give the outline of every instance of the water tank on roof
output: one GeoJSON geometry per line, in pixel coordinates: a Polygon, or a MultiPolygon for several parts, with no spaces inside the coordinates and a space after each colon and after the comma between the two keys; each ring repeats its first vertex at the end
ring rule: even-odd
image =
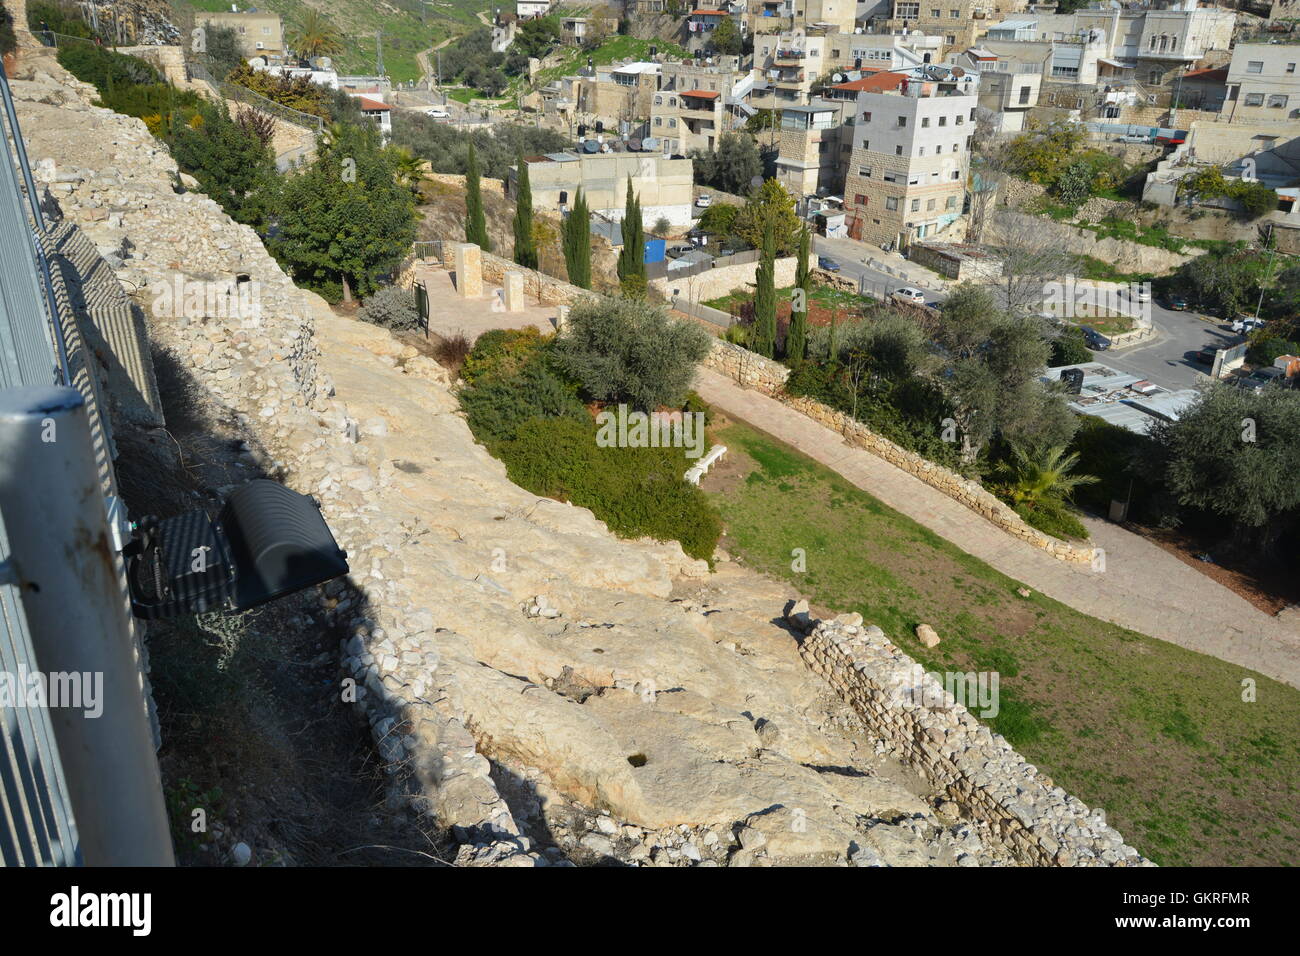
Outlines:
{"type": "Polygon", "coordinates": [[[600,145],[596,140],[588,139],[583,142],[582,146],[583,152],[591,154],[597,153],[600,149],[600,145]]]}

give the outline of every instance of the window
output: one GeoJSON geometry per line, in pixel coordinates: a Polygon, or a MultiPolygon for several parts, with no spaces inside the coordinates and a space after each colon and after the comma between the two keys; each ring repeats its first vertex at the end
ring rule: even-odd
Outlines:
{"type": "Polygon", "coordinates": [[[976,108],[972,108],[970,112],[969,119],[973,122],[976,118],[976,108]]]}
{"type": "Polygon", "coordinates": [[[901,145],[896,145],[895,154],[899,156],[903,155],[903,149],[901,145]]]}
{"type": "Polygon", "coordinates": [[[897,124],[899,128],[905,128],[907,125],[907,116],[899,116],[897,124]]]}
{"type": "Polygon", "coordinates": [[[941,17],[941,10],[937,8],[931,8],[931,15],[933,19],[937,19],[941,17]]]}
{"type": "Polygon", "coordinates": [[[1289,74],[1295,73],[1296,63],[1292,62],[1287,64],[1285,72],[1289,74]]]}
{"type": "Polygon", "coordinates": [[[873,172],[873,167],[859,167],[859,175],[866,178],[872,178],[873,172]]]}
{"type": "Polygon", "coordinates": [[[1257,107],[1263,105],[1263,93],[1248,93],[1245,98],[1245,105],[1248,107],[1257,107]]]}
{"type": "Polygon", "coordinates": [[[872,114],[870,111],[864,111],[862,114],[862,122],[871,122],[872,114]]]}
{"type": "Polygon", "coordinates": [[[1248,61],[1246,73],[1257,74],[1263,73],[1263,61],[1248,61]]]}
{"type": "Polygon", "coordinates": [[[926,147],[921,145],[918,149],[918,156],[924,156],[926,147]]]}
{"type": "Polygon", "coordinates": [[[654,119],[654,126],[662,126],[663,117],[657,116],[654,119]]]}
{"type": "MultiPolygon", "coordinates": [[[[1031,86],[1022,86],[1019,90],[1019,94],[1018,105],[1024,105],[1029,103],[1031,92],[1031,86]]],[[[960,123],[960,117],[958,119],[960,123]]]]}
{"type": "Polygon", "coordinates": [[[951,195],[947,197],[946,204],[946,209],[954,209],[956,206],[956,195],[951,195]]]}
{"type": "Polygon", "coordinates": [[[921,124],[922,128],[928,128],[930,125],[930,117],[922,117],[921,124]]]}
{"type": "Polygon", "coordinates": [[[959,114],[955,118],[955,125],[963,125],[964,121],[963,116],[959,114]]]}
{"type": "Polygon", "coordinates": [[[935,149],[936,155],[942,154],[942,144],[937,144],[935,149]]]}
{"type": "Polygon", "coordinates": [[[897,197],[886,197],[886,209],[891,210],[897,210],[899,201],[897,197]]]}
{"type": "Polygon", "coordinates": [[[1287,104],[1288,99],[1287,95],[1279,94],[1273,94],[1268,97],[1268,107],[1273,108],[1285,108],[1287,104]]]}
{"type": "Polygon", "coordinates": [[[901,2],[896,4],[896,18],[901,19],[915,19],[919,17],[919,2],[901,2]]]}
{"type": "Polygon", "coordinates": [[[952,153],[959,153],[960,149],[960,143],[953,143],[952,153]]]}
{"type": "Polygon", "coordinates": [[[1162,77],[1160,70],[1151,70],[1149,73],[1149,83],[1152,85],[1159,85],[1162,77]]]}
{"type": "Polygon", "coordinates": [[[912,199],[911,202],[910,211],[914,212],[919,211],[920,207],[920,199],[912,199]]]}
{"type": "Polygon", "coordinates": [[[936,199],[932,198],[928,200],[926,207],[927,211],[931,211],[935,210],[936,206],[936,199]]]}
{"type": "Polygon", "coordinates": [[[866,196],[862,194],[855,194],[855,204],[860,206],[864,206],[868,204],[868,200],[866,196]]]}
{"type": "Polygon", "coordinates": [[[869,140],[862,140],[862,149],[866,150],[870,150],[869,140]]]}
{"type": "Polygon", "coordinates": [[[946,42],[950,45],[955,45],[956,41],[955,35],[947,35],[946,42]]]}

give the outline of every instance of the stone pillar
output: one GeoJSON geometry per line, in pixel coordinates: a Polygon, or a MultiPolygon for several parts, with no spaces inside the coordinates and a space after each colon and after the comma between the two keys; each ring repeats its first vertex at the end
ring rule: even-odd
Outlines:
{"type": "Polygon", "coordinates": [[[507,271],[504,278],[504,299],[506,312],[522,312],[524,308],[524,274],[519,271],[507,271]]]}
{"type": "Polygon", "coordinates": [[[570,305],[561,304],[556,306],[556,331],[563,331],[567,323],[570,305]]]}
{"type": "Polygon", "coordinates": [[[479,298],[483,294],[481,249],[475,244],[469,243],[460,243],[455,246],[454,254],[455,282],[458,292],[462,298],[479,298]]]}

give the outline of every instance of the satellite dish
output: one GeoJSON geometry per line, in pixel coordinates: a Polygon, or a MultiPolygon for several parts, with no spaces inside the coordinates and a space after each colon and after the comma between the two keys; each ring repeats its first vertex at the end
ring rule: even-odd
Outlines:
{"type": "Polygon", "coordinates": [[[833,76],[833,81],[836,83],[842,83],[846,81],[845,75],[840,73],[835,73],[833,76]]]}

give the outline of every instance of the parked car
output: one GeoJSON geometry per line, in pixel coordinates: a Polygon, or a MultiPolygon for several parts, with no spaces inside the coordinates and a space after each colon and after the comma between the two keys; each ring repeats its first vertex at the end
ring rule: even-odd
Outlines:
{"type": "Polygon", "coordinates": [[[1241,334],[1247,334],[1252,331],[1265,325],[1265,320],[1254,317],[1240,317],[1232,322],[1231,329],[1234,333],[1241,334]]]}
{"type": "Polygon", "coordinates": [[[922,291],[911,287],[904,287],[896,290],[892,294],[893,298],[906,303],[916,305],[925,305],[925,296],[922,291]]]}
{"type": "Polygon", "coordinates": [[[1211,345],[1201,348],[1196,354],[1196,360],[1203,364],[1212,366],[1219,350],[1216,346],[1211,345]]]}
{"type": "Polygon", "coordinates": [[[695,204],[696,208],[707,208],[711,206],[712,198],[710,194],[701,194],[696,197],[695,204]]]}
{"type": "Polygon", "coordinates": [[[1171,310],[1180,311],[1185,311],[1188,307],[1188,301],[1184,295],[1176,293],[1171,293],[1166,298],[1166,307],[1171,310]]]}
{"type": "Polygon", "coordinates": [[[425,115],[437,119],[447,119],[450,115],[447,110],[441,107],[433,107],[425,110],[425,115]]]}
{"type": "Polygon", "coordinates": [[[819,256],[817,264],[819,268],[825,271],[834,273],[838,272],[842,269],[839,264],[830,258],[823,256],[819,256]]]}
{"type": "Polygon", "coordinates": [[[1152,142],[1152,137],[1149,135],[1143,135],[1128,134],[1118,137],[1118,142],[1130,144],[1148,144],[1152,142]]]}
{"type": "Polygon", "coordinates": [[[677,259],[689,253],[696,251],[696,246],[688,242],[676,242],[666,247],[665,254],[669,259],[677,259]]]}
{"type": "Polygon", "coordinates": [[[1089,326],[1084,325],[1079,327],[1084,335],[1086,346],[1093,351],[1103,351],[1109,348],[1111,344],[1110,340],[1101,333],[1089,326]]]}

